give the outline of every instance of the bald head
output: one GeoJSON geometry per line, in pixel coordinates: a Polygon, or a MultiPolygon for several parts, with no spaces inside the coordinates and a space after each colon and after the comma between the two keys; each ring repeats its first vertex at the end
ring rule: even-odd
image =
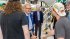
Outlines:
{"type": "Polygon", "coordinates": [[[29,7],[30,9],[31,5],[27,3],[27,4],[24,5],[25,8],[28,8],[29,7]]]}

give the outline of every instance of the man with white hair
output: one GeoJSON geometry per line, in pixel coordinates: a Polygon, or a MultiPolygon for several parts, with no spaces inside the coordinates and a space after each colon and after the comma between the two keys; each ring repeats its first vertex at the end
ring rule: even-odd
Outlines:
{"type": "Polygon", "coordinates": [[[31,10],[31,6],[29,3],[25,4],[23,8],[25,9],[23,10],[26,15],[28,23],[28,27],[30,32],[30,36],[32,39],[37,37],[35,36],[34,35],[34,27],[33,16],[33,12],[31,10]]]}
{"type": "Polygon", "coordinates": [[[61,3],[56,3],[53,5],[52,14],[56,17],[57,21],[55,25],[55,35],[57,39],[70,39],[70,21],[65,17],[66,15],[64,5],[61,3]]]}

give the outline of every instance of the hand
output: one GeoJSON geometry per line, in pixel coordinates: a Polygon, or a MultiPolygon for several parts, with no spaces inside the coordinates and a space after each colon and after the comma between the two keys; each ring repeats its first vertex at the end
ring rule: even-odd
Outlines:
{"type": "Polygon", "coordinates": [[[31,39],[37,39],[37,36],[33,35],[32,34],[31,39]]]}
{"type": "Polygon", "coordinates": [[[55,34],[55,30],[53,29],[49,30],[48,31],[48,36],[51,36],[55,34]]]}

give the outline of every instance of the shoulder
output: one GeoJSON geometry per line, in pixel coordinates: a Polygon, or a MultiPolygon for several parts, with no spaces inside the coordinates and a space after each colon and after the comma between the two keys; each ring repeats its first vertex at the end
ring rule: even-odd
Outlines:
{"type": "Polygon", "coordinates": [[[17,13],[19,15],[25,15],[25,13],[23,12],[15,11],[15,13],[17,13]]]}
{"type": "Polygon", "coordinates": [[[66,17],[62,20],[65,22],[62,23],[67,24],[67,23],[70,24],[70,20],[66,17]]]}
{"type": "Polygon", "coordinates": [[[41,10],[40,13],[43,13],[41,10]]]}
{"type": "Polygon", "coordinates": [[[68,22],[69,21],[67,17],[64,17],[60,20],[64,22],[68,22]]]}
{"type": "Polygon", "coordinates": [[[26,17],[26,14],[24,12],[20,12],[20,14],[22,17],[26,17]]]}
{"type": "Polygon", "coordinates": [[[70,24],[70,21],[65,17],[61,17],[60,20],[59,20],[55,23],[59,25],[61,24],[65,24],[69,22],[70,24]]]}
{"type": "Polygon", "coordinates": [[[33,11],[33,15],[35,15],[37,12],[38,11],[33,11]]]}
{"type": "Polygon", "coordinates": [[[37,11],[32,11],[35,13],[37,13],[37,11]]]}

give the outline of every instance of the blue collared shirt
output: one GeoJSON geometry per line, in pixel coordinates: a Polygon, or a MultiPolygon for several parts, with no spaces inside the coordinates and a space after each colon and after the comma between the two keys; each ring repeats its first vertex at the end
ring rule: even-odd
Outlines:
{"type": "Polygon", "coordinates": [[[30,31],[33,27],[32,18],[31,13],[27,15],[28,21],[28,25],[30,31]]]}
{"type": "Polygon", "coordinates": [[[39,21],[40,19],[40,13],[41,12],[37,11],[37,17],[39,21]]]}

